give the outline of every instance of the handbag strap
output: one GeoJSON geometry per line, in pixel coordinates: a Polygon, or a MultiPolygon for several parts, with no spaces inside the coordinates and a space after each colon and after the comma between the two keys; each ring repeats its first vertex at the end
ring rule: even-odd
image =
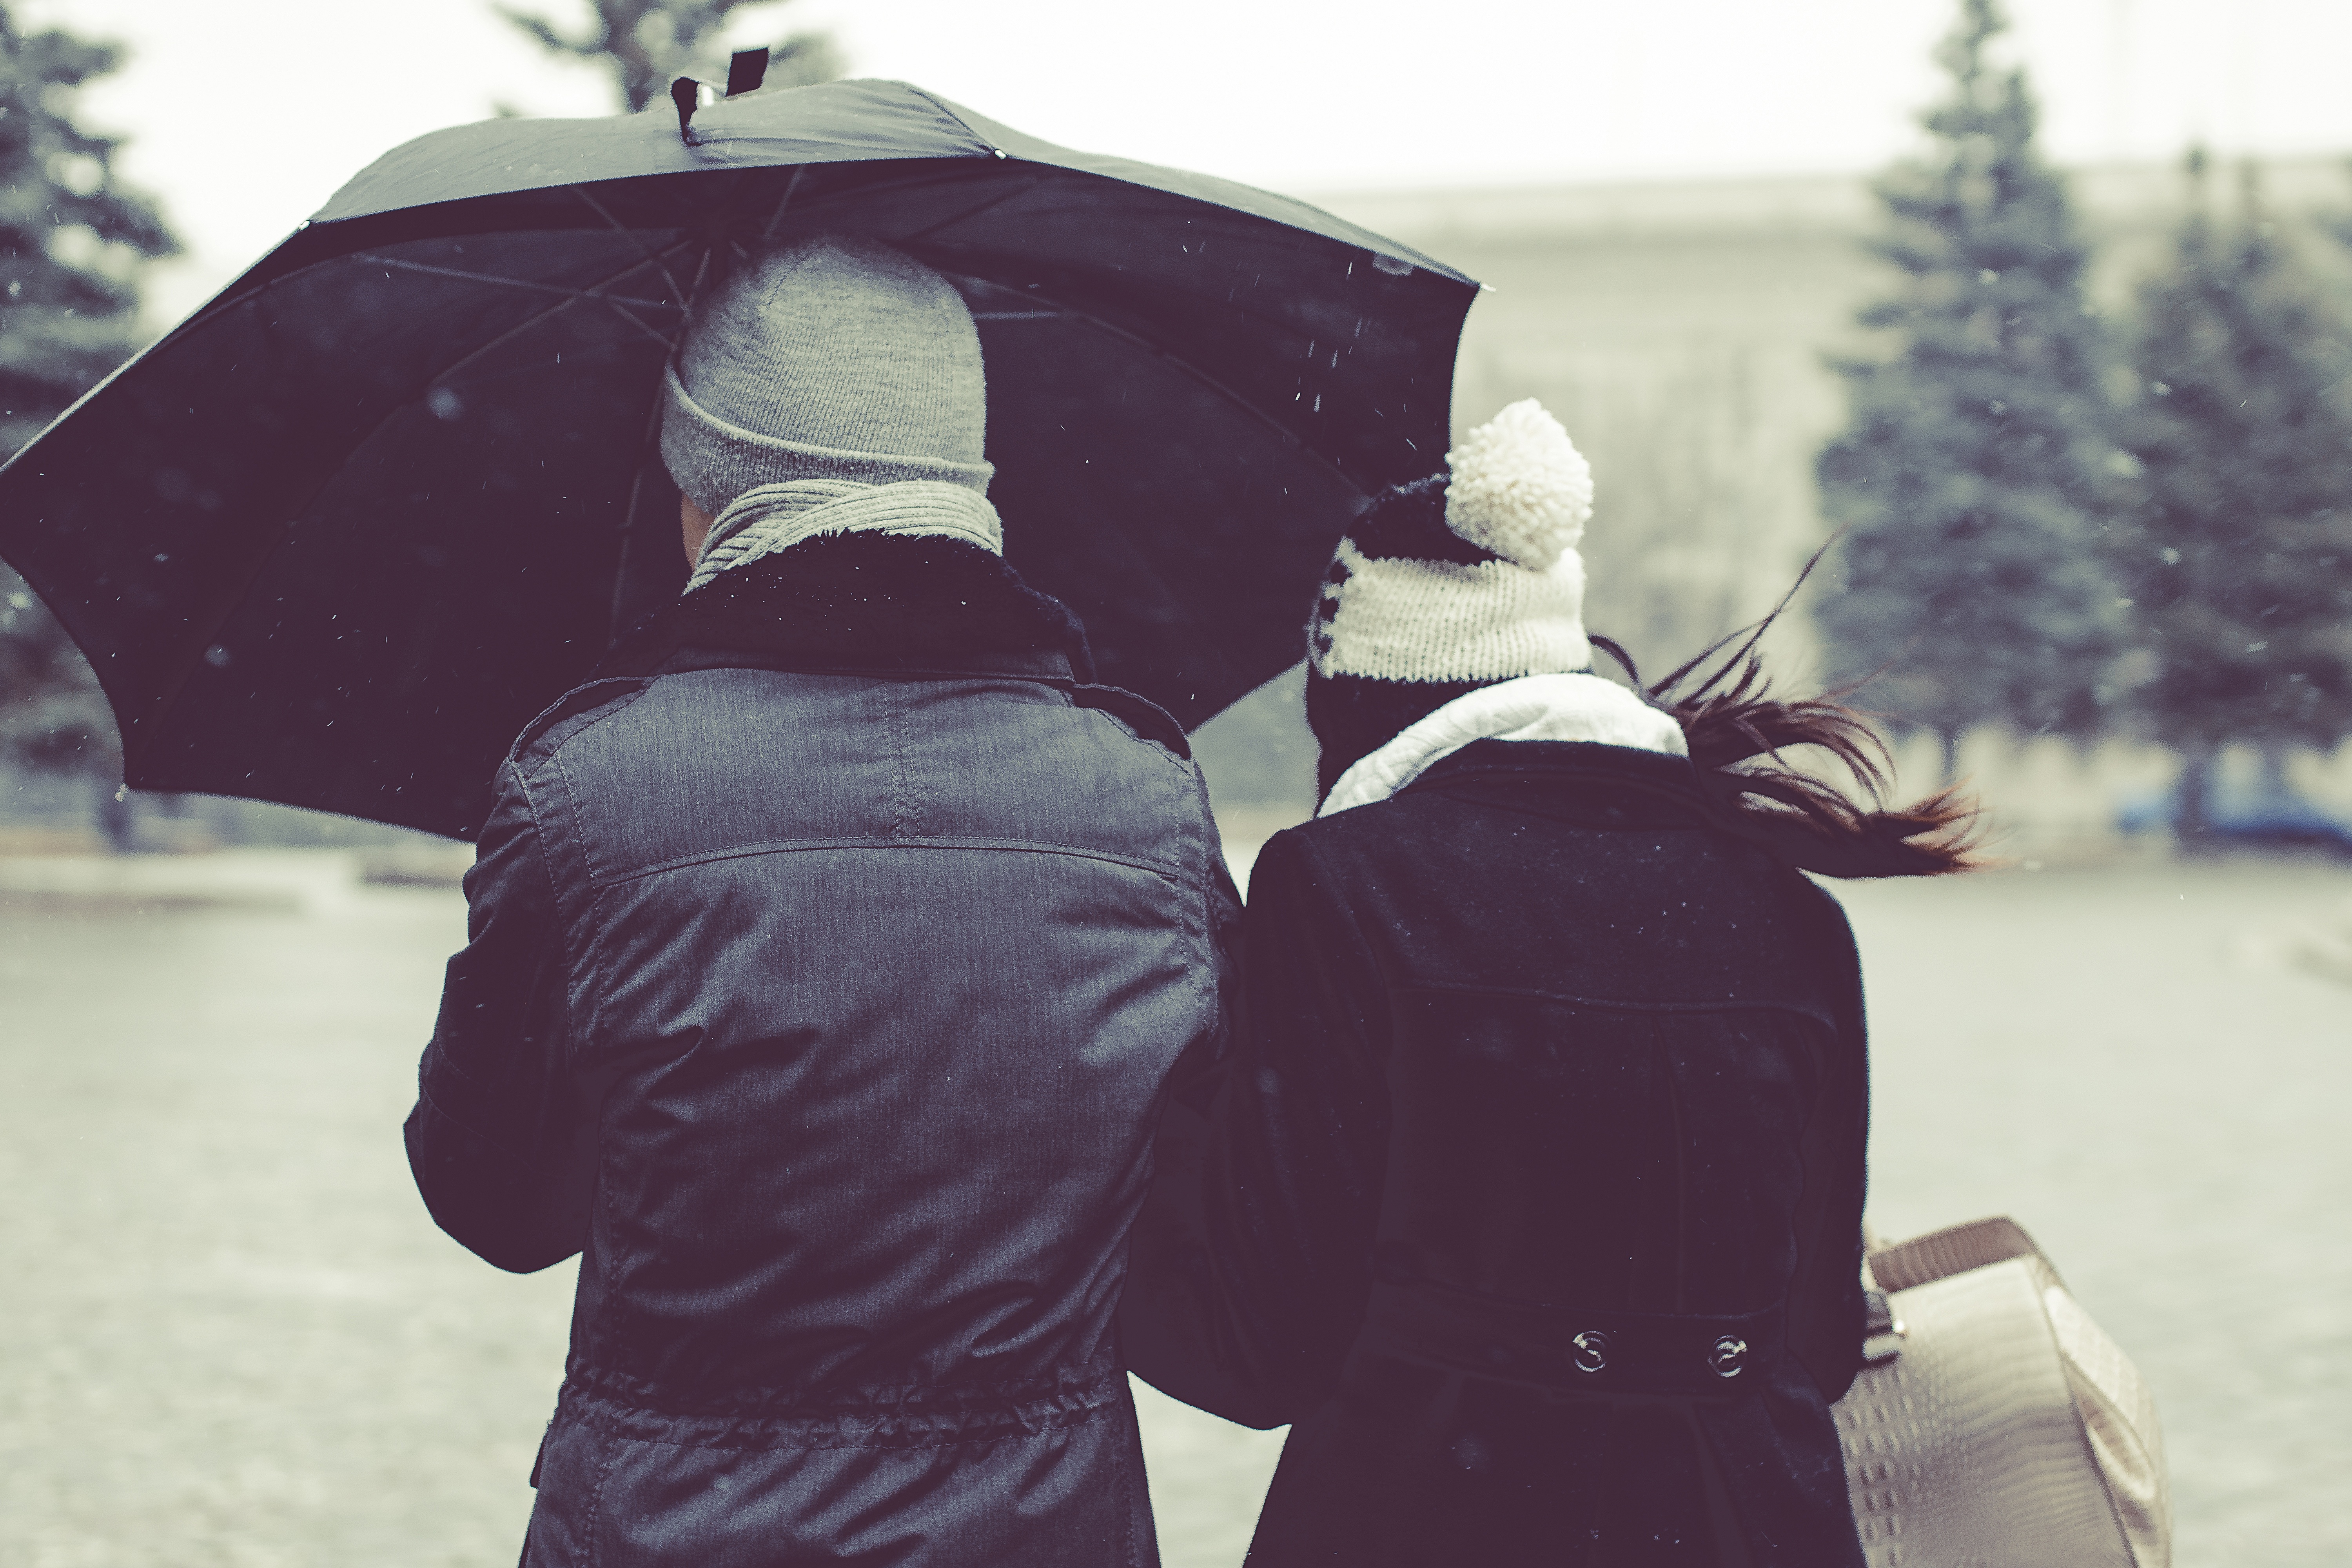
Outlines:
{"type": "Polygon", "coordinates": [[[2011,1218],[2000,1216],[1963,1224],[1869,1252],[1866,1260],[1871,1276],[1879,1289],[1893,1293],[2010,1258],[2039,1255],[2039,1248],[2026,1232],[2011,1218]]]}

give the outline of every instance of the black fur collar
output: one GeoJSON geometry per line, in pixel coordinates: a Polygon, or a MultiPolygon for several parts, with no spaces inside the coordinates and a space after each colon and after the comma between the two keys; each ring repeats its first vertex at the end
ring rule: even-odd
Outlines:
{"type": "Polygon", "coordinates": [[[715,649],[765,654],[914,656],[1050,650],[1066,655],[1077,680],[1092,681],[1093,668],[1082,625],[1062,602],[1033,590],[1000,558],[967,542],[938,537],[855,533],[814,538],[724,573],[703,586],[650,612],[618,639],[595,671],[595,678],[652,674],[683,648],[715,649]]]}

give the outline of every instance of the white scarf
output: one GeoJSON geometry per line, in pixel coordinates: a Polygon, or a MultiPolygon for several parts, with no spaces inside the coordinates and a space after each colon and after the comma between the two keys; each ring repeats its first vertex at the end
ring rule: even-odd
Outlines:
{"type": "Polygon", "coordinates": [[[1339,779],[1318,811],[1318,817],[1388,799],[1409,785],[1433,764],[1476,740],[1585,742],[1687,756],[1687,744],[1677,721],[1624,688],[1594,674],[1552,674],[1528,676],[1474,689],[1433,711],[1352,765],[1339,779]]]}
{"type": "Polygon", "coordinates": [[[733,500],[712,522],[685,591],[691,593],[724,572],[818,535],[871,531],[896,535],[935,535],[962,539],[997,554],[1003,554],[1002,525],[994,508],[982,494],[963,485],[934,480],[904,481],[878,486],[845,480],[803,479],[756,486],[733,500]]]}

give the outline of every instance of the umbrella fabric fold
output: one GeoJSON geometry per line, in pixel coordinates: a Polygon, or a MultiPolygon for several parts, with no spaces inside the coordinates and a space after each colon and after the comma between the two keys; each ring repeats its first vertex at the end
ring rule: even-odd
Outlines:
{"type": "Polygon", "coordinates": [[[108,379],[0,471],[0,546],[88,653],[122,725],[129,783],[268,798],[470,837],[499,756],[530,716],[583,677],[623,628],[682,585],[674,492],[654,450],[660,372],[698,289],[731,254],[794,232],[856,233],[899,247],[950,278],[974,310],[987,368],[994,500],[1014,566],[1085,617],[1103,679],[1142,692],[1192,726],[1287,665],[1334,539],[1366,496],[1442,465],[1455,342],[1475,284],[1414,252],[1291,200],[1211,178],[1051,147],[903,83],[860,81],[749,94],[697,110],[688,147],[669,107],[605,121],[501,121],[436,132],[386,154],[223,294],[108,379]]]}

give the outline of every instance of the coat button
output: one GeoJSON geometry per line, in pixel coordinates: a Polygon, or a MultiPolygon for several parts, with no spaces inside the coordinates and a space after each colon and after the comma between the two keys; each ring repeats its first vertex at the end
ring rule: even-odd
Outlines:
{"type": "Polygon", "coordinates": [[[1729,1334],[1717,1339],[1709,1349],[1706,1358],[1708,1367],[1720,1378],[1729,1379],[1740,1375],[1749,1348],[1744,1340],[1729,1334]]]}
{"type": "Polygon", "coordinates": [[[1574,1351],[1573,1364],[1580,1373],[1597,1373],[1604,1370],[1608,1364],[1609,1337],[1600,1331],[1586,1331],[1576,1334],[1570,1342],[1574,1351]]]}

